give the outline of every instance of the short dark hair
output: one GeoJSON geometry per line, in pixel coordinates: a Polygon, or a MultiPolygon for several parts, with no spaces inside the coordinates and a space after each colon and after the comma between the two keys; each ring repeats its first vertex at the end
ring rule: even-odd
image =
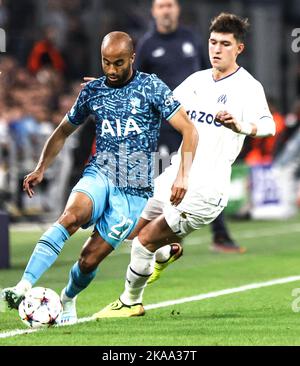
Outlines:
{"type": "Polygon", "coordinates": [[[237,41],[244,42],[246,34],[250,25],[248,18],[243,18],[231,13],[226,13],[222,12],[217,16],[212,19],[211,24],[209,28],[210,32],[225,33],[232,33],[237,41]]]}

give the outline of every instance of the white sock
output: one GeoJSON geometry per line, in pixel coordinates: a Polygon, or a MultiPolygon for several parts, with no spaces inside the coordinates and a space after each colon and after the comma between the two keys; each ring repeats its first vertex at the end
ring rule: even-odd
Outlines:
{"type": "Polygon", "coordinates": [[[162,262],[162,263],[167,261],[170,257],[171,251],[171,245],[166,245],[158,249],[155,253],[155,260],[158,262],[162,262]]]}
{"type": "Polygon", "coordinates": [[[65,287],[61,293],[61,297],[60,297],[62,302],[64,303],[70,301],[74,300],[76,297],[76,296],[73,298],[67,296],[65,292],[65,287]]]}
{"type": "Polygon", "coordinates": [[[146,249],[139,241],[137,236],[132,242],[131,261],[127,269],[125,287],[124,293],[119,297],[123,303],[127,305],[132,305],[138,303],[142,303],[142,298],[144,290],[147,281],[149,277],[152,273],[154,268],[155,258],[155,254],[146,249]]]}
{"type": "Polygon", "coordinates": [[[132,247],[132,241],[134,240],[128,239],[124,239],[123,242],[125,244],[130,248],[132,247]]]}
{"type": "Polygon", "coordinates": [[[15,287],[16,292],[19,294],[24,294],[32,288],[32,286],[30,282],[28,280],[22,279],[15,287]]]}

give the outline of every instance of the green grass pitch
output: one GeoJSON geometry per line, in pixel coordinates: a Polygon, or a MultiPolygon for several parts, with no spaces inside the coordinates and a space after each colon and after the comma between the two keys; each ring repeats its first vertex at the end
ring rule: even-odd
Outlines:
{"type": "MultiPolygon", "coordinates": [[[[300,313],[292,311],[292,303],[297,300],[292,294],[293,289],[300,287],[300,281],[276,285],[190,302],[148,310],[144,317],[124,319],[108,319],[86,322],[71,326],[51,328],[29,334],[1,338],[1,334],[18,329],[26,329],[18,317],[17,311],[0,311],[0,345],[41,345],[166,346],[234,345],[300,345],[300,313]]],[[[248,249],[245,254],[213,254],[208,248],[211,238],[209,228],[193,233],[185,240],[183,257],[167,269],[158,282],[146,287],[143,304],[148,305],[241,286],[300,274],[300,215],[292,219],[279,221],[241,222],[229,222],[229,226],[236,240],[248,249]]],[[[78,316],[81,318],[90,316],[104,306],[117,299],[123,289],[125,273],[129,260],[129,248],[124,245],[102,263],[96,278],[93,282],[78,298],[78,316]]],[[[0,287],[12,286],[19,280],[35,244],[43,232],[37,230],[28,232],[10,231],[12,268],[8,270],[0,270],[0,287]]],[[[59,293],[66,283],[71,266],[78,257],[82,245],[90,232],[80,231],[66,244],[59,258],[49,271],[45,273],[37,285],[53,288],[59,293]]]]}

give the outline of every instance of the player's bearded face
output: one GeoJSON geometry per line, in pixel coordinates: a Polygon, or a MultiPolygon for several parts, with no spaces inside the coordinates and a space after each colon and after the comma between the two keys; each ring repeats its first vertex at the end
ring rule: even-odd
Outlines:
{"type": "Polygon", "coordinates": [[[123,57],[115,59],[114,58],[102,57],[102,65],[103,71],[107,79],[108,83],[114,86],[117,86],[125,83],[132,75],[132,58],[130,57],[123,57]]]}

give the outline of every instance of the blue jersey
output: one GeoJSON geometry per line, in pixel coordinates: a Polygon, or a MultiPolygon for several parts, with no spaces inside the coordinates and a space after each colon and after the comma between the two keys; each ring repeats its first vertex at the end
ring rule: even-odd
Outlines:
{"type": "Polygon", "coordinates": [[[110,180],[113,184],[130,194],[148,198],[153,195],[153,153],[156,151],[161,119],[170,119],[180,107],[180,103],[175,100],[171,91],[156,75],[136,71],[133,76],[126,84],[119,87],[113,87],[107,84],[105,76],[87,84],[80,93],[74,105],[67,115],[69,122],[77,126],[81,125],[90,114],[94,115],[96,122],[96,154],[89,163],[97,166],[110,180]]]}

